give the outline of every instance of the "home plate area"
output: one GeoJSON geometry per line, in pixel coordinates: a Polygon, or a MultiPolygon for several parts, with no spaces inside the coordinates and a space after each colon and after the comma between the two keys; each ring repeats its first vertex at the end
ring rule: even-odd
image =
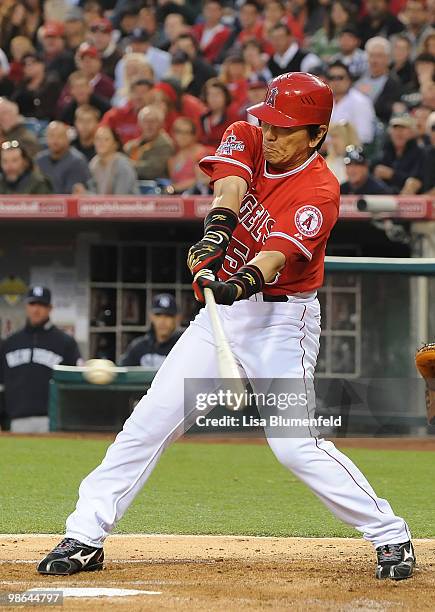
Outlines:
{"type": "MultiPolygon", "coordinates": [[[[371,610],[433,610],[433,594],[435,590],[435,540],[415,540],[418,568],[413,579],[399,582],[374,580],[375,557],[371,545],[363,540],[334,538],[284,538],[231,536],[113,535],[107,542],[105,570],[96,572],[84,572],[68,577],[41,576],[35,570],[37,561],[61,539],[59,535],[0,535],[0,594],[61,590],[63,594],[62,610],[99,610],[104,608],[124,610],[251,610],[267,608],[275,610],[328,610],[332,611],[371,610]]],[[[38,604],[37,609],[52,610],[58,606],[38,604]]]]}

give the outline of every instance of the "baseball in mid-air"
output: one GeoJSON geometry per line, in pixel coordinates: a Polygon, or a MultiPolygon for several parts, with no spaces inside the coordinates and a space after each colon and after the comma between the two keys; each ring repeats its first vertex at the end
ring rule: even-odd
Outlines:
{"type": "Polygon", "coordinates": [[[84,365],[83,376],[88,383],[99,385],[106,385],[111,383],[117,376],[116,365],[111,361],[107,359],[91,359],[86,361],[84,365]]]}

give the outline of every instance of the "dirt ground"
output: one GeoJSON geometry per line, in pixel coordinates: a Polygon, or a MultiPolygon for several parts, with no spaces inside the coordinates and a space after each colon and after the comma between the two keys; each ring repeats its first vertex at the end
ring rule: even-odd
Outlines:
{"type": "MultiPolygon", "coordinates": [[[[381,450],[410,450],[435,451],[435,435],[417,437],[378,437],[338,438],[328,437],[338,448],[361,448],[381,450]]],[[[211,434],[186,434],[178,440],[177,444],[183,443],[238,444],[267,444],[266,440],[261,432],[236,437],[233,433],[224,433],[219,435],[211,434]]],[[[115,433],[85,432],[54,432],[43,434],[19,434],[0,431],[0,437],[63,439],[89,439],[113,441],[116,435],[115,433]]]]}
{"type": "MultiPolygon", "coordinates": [[[[30,588],[112,587],[156,592],[160,594],[122,597],[64,598],[63,610],[117,610],[137,612],[143,610],[256,610],[260,609],[310,611],[320,610],[345,612],[369,610],[388,611],[434,610],[435,574],[435,540],[416,540],[418,569],[412,579],[400,582],[374,580],[374,556],[370,543],[355,539],[277,538],[143,535],[113,536],[105,543],[106,562],[104,571],[77,574],[71,577],[38,576],[35,569],[36,562],[59,541],[59,536],[0,535],[0,591],[24,591],[30,588]]],[[[37,606],[41,610],[51,610],[60,608],[37,606]]]]}

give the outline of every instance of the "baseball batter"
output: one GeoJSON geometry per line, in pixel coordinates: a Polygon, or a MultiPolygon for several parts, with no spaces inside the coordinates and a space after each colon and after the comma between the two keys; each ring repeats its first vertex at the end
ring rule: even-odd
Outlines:
{"type": "MultiPolygon", "coordinates": [[[[296,72],[279,76],[270,83],[264,102],[248,110],[260,120],[261,128],[239,121],[228,128],[216,153],[202,160],[202,169],[210,175],[214,190],[212,209],[206,218],[204,237],[189,250],[188,264],[194,276],[193,286],[197,300],[204,301],[203,291],[206,286],[213,291],[223,326],[235,357],[248,379],[284,378],[308,381],[313,378],[319,348],[320,312],[316,291],[322,284],[326,243],[338,216],[340,187],[318,151],[326,135],[332,109],[332,92],[326,84],[310,74],[296,72]]],[[[37,566],[42,574],[72,574],[79,571],[101,569],[103,564],[103,543],[144,485],[163,452],[183,431],[184,414],[183,397],[184,380],[190,378],[219,378],[214,339],[206,306],[175,345],[157,374],[150,389],[138,404],[99,466],[81,482],[76,510],[67,518],[66,538],[37,566]]],[[[268,442],[277,459],[306,484],[336,516],[361,532],[377,549],[376,577],[398,580],[412,576],[415,558],[406,521],[396,515],[387,501],[378,497],[359,469],[331,443],[312,435],[305,437],[269,437],[268,442]]]]}

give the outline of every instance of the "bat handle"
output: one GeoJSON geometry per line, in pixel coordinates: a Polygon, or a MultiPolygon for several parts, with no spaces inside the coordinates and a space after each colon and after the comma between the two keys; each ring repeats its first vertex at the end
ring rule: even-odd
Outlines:
{"type": "Polygon", "coordinates": [[[216,305],[216,304],[213,292],[210,288],[205,288],[204,291],[204,297],[207,304],[209,305],[211,304],[216,305]]]}

